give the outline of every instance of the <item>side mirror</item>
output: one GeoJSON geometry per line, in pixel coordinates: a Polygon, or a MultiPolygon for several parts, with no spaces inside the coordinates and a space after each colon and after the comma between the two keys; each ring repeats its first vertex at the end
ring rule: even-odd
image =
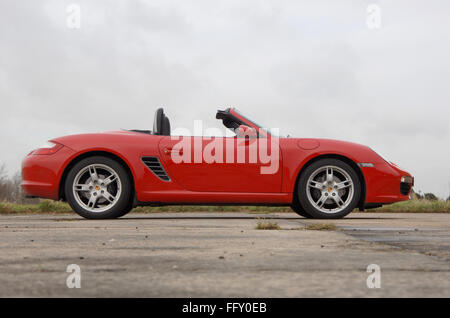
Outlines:
{"type": "Polygon", "coordinates": [[[255,138],[257,137],[257,133],[255,128],[250,127],[246,125],[241,125],[236,129],[236,133],[237,137],[246,138],[255,138]]]}

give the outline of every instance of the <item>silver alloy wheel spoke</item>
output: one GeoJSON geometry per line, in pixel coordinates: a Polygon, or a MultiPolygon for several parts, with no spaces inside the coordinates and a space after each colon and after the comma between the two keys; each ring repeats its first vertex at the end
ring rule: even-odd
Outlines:
{"type": "Polygon", "coordinates": [[[319,207],[322,208],[328,198],[328,197],[323,194],[322,194],[318,201],[316,202],[319,207]]]}
{"type": "Polygon", "coordinates": [[[73,184],[73,192],[76,202],[83,208],[91,212],[104,212],[112,208],[118,201],[122,192],[122,186],[121,181],[117,172],[107,165],[101,164],[92,164],[80,170],[75,177],[73,184]]]}
{"type": "Polygon", "coordinates": [[[103,180],[104,185],[107,186],[116,180],[116,176],[114,175],[112,175],[104,179],[103,180]]]}
{"type": "Polygon", "coordinates": [[[351,186],[352,184],[351,180],[345,180],[345,181],[338,183],[337,182],[335,186],[338,190],[346,188],[351,186]]]}
{"type": "Polygon", "coordinates": [[[77,191],[90,191],[91,189],[90,190],[90,185],[88,184],[78,184],[73,187],[75,187],[77,191]]]}
{"type": "Polygon", "coordinates": [[[320,182],[314,181],[310,181],[309,186],[313,188],[320,189],[324,188],[323,187],[323,184],[320,182]]]}
{"type": "Polygon", "coordinates": [[[342,200],[340,196],[337,195],[333,197],[334,200],[339,207],[343,206],[345,204],[343,200],[342,200]]]}
{"type": "Polygon", "coordinates": [[[89,166],[89,170],[90,176],[92,181],[97,181],[98,179],[98,177],[96,169],[94,165],[90,165],[92,166],[89,166]]]}
{"type": "Polygon", "coordinates": [[[104,198],[110,202],[113,202],[115,198],[114,196],[109,193],[109,192],[106,191],[102,194],[104,198]]]}
{"type": "Polygon", "coordinates": [[[327,167],[326,170],[326,181],[328,182],[332,182],[333,180],[333,171],[332,167],[327,167]]]}
{"type": "Polygon", "coordinates": [[[92,194],[89,199],[88,204],[87,202],[87,206],[93,209],[93,207],[94,209],[97,201],[97,196],[92,194]]]}
{"type": "Polygon", "coordinates": [[[344,210],[352,201],[354,194],[354,184],[352,179],[348,173],[342,168],[329,165],[331,166],[324,166],[317,169],[311,174],[307,181],[307,198],[313,207],[321,212],[330,214],[334,213],[338,213],[344,210]]]}

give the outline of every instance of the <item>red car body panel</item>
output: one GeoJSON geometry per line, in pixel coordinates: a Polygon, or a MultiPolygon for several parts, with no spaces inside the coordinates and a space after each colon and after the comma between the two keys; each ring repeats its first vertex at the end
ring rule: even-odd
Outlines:
{"type": "MultiPolygon", "coordinates": [[[[93,153],[107,153],[121,159],[128,168],[133,178],[137,202],[142,203],[167,204],[260,204],[287,205],[291,204],[297,179],[302,170],[310,161],[322,156],[337,156],[345,158],[353,163],[356,168],[358,163],[372,163],[373,167],[359,167],[364,179],[365,189],[365,197],[362,203],[390,203],[409,199],[409,196],[400,194],[400,180],[402,176],[410,176],[410,174],[385,161],[367,146],[341,141],[321,139],[281,138],[276,140],[279,151],[279,169],[274,174],[260,174],[260,168],[265,165],[259,161],[252,163],[174,163],[169,153],[177,141],[168,136],[161,136],[129,131],[114,131],[102,133],[74,135],[53,139],[52,142],[65,146],[54,154],[48,155],[27,155],[22,164],[23,190],[27,195],[57,200],[63,198],[61,188],[64,176],[73,161],[82,156],[93,153]],[[157,156],[171,180],[165,182],[159,178],[143,163],[142,157],[157,156]]],[[[212,140],[225,143],[231,138],[216,137],[212,139],[203,139],[199,137],[189,137],[193,143],[198,142],[204,147],[212,140]]],[[[232,137],[235,147],[240,143],[248,143],[244,148],[257,141],[232,137]]],[[[254,128],[259,128],[252,122],[235,112],[235,116],[254,128]]],[[[260,137],[270,139],[271,135],[261,131],[260,137]]]]}
{"type": "MultiPolygon", "coordinates": [[[[282,169],[278,169],[277,173],[262,175],[259,170],[264,164],[260,162],[260,158],[257,158],[257,162],[251,164],[237,162],[237,148],[242,147],[246,150],[245,154],[245,158],[249,158],[249,148],[259,141],[256,139],[246,140],[241,138],[225,137],[214,137],[210,138],[194,137],[189,137],[193,146],[197,141],[202,148],[202,153],[209,143],[218,142],[222,144],[223,149],[227,149],[227,143],[233,146],[233,159],[231,163],[226,163],[226,156],[224,152],[222,155],[222,163],[194,163],[174,163],[170,153],[166,153],[166,149],[172,148],[179,140],[171,140],[171,137],[166,136],[159,142],[160,156],[165,165],[169,175],[186,190],[193,191],[224,192],[255,193],[277,193],[281,192],[282,177],[282,169]]],[[[191,158],[195,158],[194,147],[191,147],[191,158]]]]}

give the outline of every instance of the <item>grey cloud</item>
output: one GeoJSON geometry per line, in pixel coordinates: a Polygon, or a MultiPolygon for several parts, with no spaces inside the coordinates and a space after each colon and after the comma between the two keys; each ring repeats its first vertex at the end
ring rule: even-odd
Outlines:
{"type": "Polygon", "coordinates": [[[373,31],[366,28],[366,8],[370,1],[218,1],[55,1],[19,1],[5,0],[0,3],[0,142],[3,150],[0,161],[6,163],[11,172],[19,169],[21,158],[30,150],[48,139],[65,134],[125,128],[151,128],[155,107],[164,106],[174,126],[192,127],[193,119],[203,119],[206,125],[221,127],[214,119],[216,108],[235,106],[264,124],[295,136],[335,138],[360,142],[374,147],[417,176],[417,188],[444,196],[449,196],[450,171],[448,167],[450,136],[448,125],[450,92],[447,87],[450,81],[448,1],[411,1],[379,2],[382,9],[382,29],[373,31]],[[73,2],[81,4],[83,25],[78,31],[66,28],[66,6],[73,2]]]}

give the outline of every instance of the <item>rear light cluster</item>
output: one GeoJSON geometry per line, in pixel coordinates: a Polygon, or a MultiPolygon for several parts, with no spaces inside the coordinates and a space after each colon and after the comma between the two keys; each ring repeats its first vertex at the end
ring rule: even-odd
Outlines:
{"type": "Polygon", "coordinates": [[[29,153],[29,155],[50,155],[55,153],[60,150],[63,146],[63,145],[51,142],[47,142],[47,143],[43,145],[37,149],[29,153]]]}

